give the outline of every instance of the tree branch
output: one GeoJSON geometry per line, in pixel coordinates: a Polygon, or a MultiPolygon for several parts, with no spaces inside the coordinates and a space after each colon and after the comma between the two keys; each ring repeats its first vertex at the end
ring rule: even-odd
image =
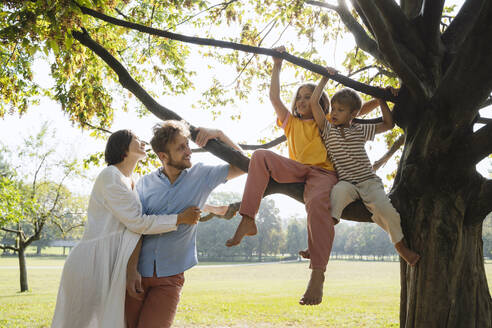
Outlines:
{"type": "Polygon", "coordinates": [[[356,12],[357,13],[364,24],[364,25],[371,34],[374,38],[375,36],[375,34],[369,21],[365,14],[361,8],[357,0],[350,0],[356,12]]]}
{"type": "Polygon", "coordinates": [[[440,35],[440,26],[443,8],[444,8],[444,0],[433,0],[431,1],[425,1],[424,4],[423,20],[424,26],[423,30],[425,31],[425,38],[428,49],[430,49],[433,54],[438,54],[440,47],[441,40],[440,35]]]}
{"type": "MultiPolygon", "coordinates": [[[[286,52],[279,52],[271,49],[258,47],[236,43],[205,38],[193,37],[183,35],[148,27],[138,24],[121,20],[95,11],[85,7],[80,6],[83,13],[115,25],[121,26],[157,36],[194,44],[213,46],[224,48],[237,50],[252,53],[278,57],[304,68],[329,78],[346,86],[371,96],[389,101],[396,102],[397,98],[391,94],[391,92],[356,81],[340,74],[330,75],[325,67],[313,63],[305,59],[291,55],[286,52]]],[[[90,39],[87,33],[72,32],[75,38],[82,42],[82,39],[90,39]]],[[[105,52],[108,52],[100,46],[105,52]]]]}
{"type": "Polygon", "coordinates": [[[479,109],[482,109],[491,105],[492,105],[492,96],[488,96],[490,97],[486,99],[479,107],[479,109]]]}
{"type": "Polygon", "coordinates": [[[482,5],[481,10],[472,28],[469,32],[465,41],[461,44],[459,49],[448,68],[434,96],[435,99],[441,99],[441,103],[437,103],[437,107],[448,112],[451,119],[464,127],[470,125],[477,115],[481,105],[488,100],[492,91],[492,64],[490,58],[492,58],[492,19],[492,3],[488,1],[482,5]],[[456,80],[456,76],[461,77],[456,80]]]}
{"type": "Polygon", "coordinates": [[[79,227],[83,227],[85,225],[82,223],[71,226],[67,229],[65,230],[59,222],[53,220],[52,223],[56,226],[57,226],[61,233],[64,235],[74,229],[79,227]]]}
{"type": "Polygon", "coordinates": [[[177,24],[175,25],[177,26],[181,25],[188,21],[205,12],[209,11],[214,8],[220,6],[224,7],[221,10],[221,11],[225,9],[231,4],[238,1],[239,0],[231,0],[229,1],[213,5],[181,21],[177,24]]]}
{"type": "Polygon", "coordinates": [[[468,34],[471,30],[474,25],[474,23],[479,15],[481,6],[488,0],[467,0],[463,5],[458,13],[449,26],[444,32],[441,37],[444,44],[448,50],[453,53],[457,51],[465,40],[468,34]]]}
{"type": "Polygon", "coordinates": [[[370,66],[363,67],[352,72],[349,72],[348,77],[351,77],[359,73],[373,68],[378,70],[379,74],[381,74],[388,77],[394,78],[398,78],[398,76],[393,72],[386,70],[380,66],[378,65],[368,65],[370,66]]]}
{"type": "Polygon", "coordinates": [[[19,249],[9,245],[0,245],[0,249],[5,250],[11,250],[16,252],[20,250],[19,249]]]}
{"type": "Polygon", "coordinates": [[[24,238],[25,240],[23,244],[27,247],[28,246],[34,241],[39,240],[44,226],[46,221],[46,219],[42,219],[40,223],[36,228],[34,234],[32,235],[28,238],[24,238]]]}
{"type": "Polygon", "coordinates": [[[325,8],[333,10],[337,13],[344,24],[347,27],[354,37],[355,40],[358,47],[363,50],[370,54],[375,58],[382,63],[387,63],[384,57],[379,50],[376,41],[369,36],[364,29],[351,14],[346,5],[345,0],[338,0],[338,6],[331,5],[323,2],[317,1],[312,1],[310,0],[305,2],[311,5],[325,8]]]}
{"type": "Polygon", "coordinates": [[[425,46],[418,34],[415,28],[406,17],[401,9],[394,0],[374,0],[375,3],[387,24],[384,25],[389,29],[391,34],[395,40],[413,53],[419,58],[424,58],[427,54],[425,46]]]}
{"type": "MultiPolygon", "coordinates": [[[[122,86],[134,94],[146,107],[151,112],[159,118],[163,120],[182,120],[180,116],[157,103],[129,74],[126,70],[108,51],[91,39],[86,30],[84,33],[73,31],[73,36],[83,44],[93,51],[107,63],[115,72],[118,75],[120,82],[123,80],[122,86]]],[[[241,153],[223,143],[219,140],[210,140],[204,148],[216,156],[246,172],[248,171],[249,159],[241,153]]],[[[264,195],[275,193],[282,193],[300,201],[303,202],[303,198],[304,184],[279,184],[271,180],[264,195]]],[[[371,222],[371,215],[361,202],[360,201],[349,204],[342,214],[342,218],[354,221],[367,222],[371,222]]],[[[197,132],[196,128],[190,125],[191,135],[192,140],[196,139],[197,132]]]]}
{"type": "MultiPolygon", "coordinates": [[[[286,141],[286,139],[285,135],[281,135],[283,136],[278,137],[271,141],[264,144],[251,145],[247,144],[239,144],[240,147],[244,150],[268,149],[278,145],[286,141]]],[[[191,150],[195,153],[206,152],[206,150],[202,148],[196,148],[191,150]]]]}
{"type": "Polygon", "coordinates": [[[486,118],[479,116],[476,121],[476,123],[487,124],[491,124],[492,122],[492,118],[486,118]]]}
{"type": "Polygon", "coordinates": [[[393,144],[389,150],[378,160],[373,164],[373,169],[376,171],[381,167],[385,165],[386,163],[400,147],[404,144],[405,140],[405,135],[401,135],[393,144]]]}
{"type": "Polygon", "coordinates": [[[112,132],[111,131],[101,127],[97,127],[85,121],[80,121],[80,124],[87,126],[94,130],[97,130],[110,134],[114,133],[112,132]]]}
{"type": "Polygon", "coordinates": [[[23,232],[20,230],[15,230],[3,227],[1,227],[0,230],[11,233],[20,234],[23,232]]]}
{"type": "Polygon", "coordinates": [[[45,153],[42,157],[41,161],[38,166],[35,172],[32,184],[32,190],[31,199],[35,197],[34,196],[36,193],[36,189],[37,177],[48,155],[48,153],[45,153]]]}
{"type": "Polygon", "coordinates": [[[430,98],[430,91],[424,86],[423,81],[425,81],[425,70],[421,63],[408,51],[397,45],[384,22],[384,20],[379,11],[371,2],[360,1],[358,2],[367,17],[371,18],[369,21],[376,36],[380,48],[382,52],[386,57],[388,62],[404,83],[412,94],[414,99],[420,99],[424,100],[430,98]]]}
{"type": "Polygon", "coordinates": [[[183,120],[180,116],[159,104],[142,88],[138,84],[130,75],[120,62],[117,61],[109,52],[90,37],[86,30],[81,32],[73,30],[71,35],[84,45],[89,48],[108,64],[115,72],[118,76],[120,84],[135,95],[154,115],[163,120],[183,120]]]}
{"type": "Polygon", "coordinates": [[[425,0],[400,0],[400,5],[402,9],[403,12],[408,19],[413,19],[420,15],[421,15],[423,8],[422,9],[423,1],[425,0]]]}
{"type": "Polygon", "coordinates": [[[484,158],[492,154],[492,123],[489,123],[475,132],[471,137],[467,144],[469,151],[469,159],[474,163],[478,163],[484,158]]]}
{"type": "Polygon", "coordinates": [[[465,214],[465,225],[481,224],[489,213],[492,212],[492,180],[488,180],[480,176],[479,179],[476,183],[478,189],[471,195],[465,214]]]}

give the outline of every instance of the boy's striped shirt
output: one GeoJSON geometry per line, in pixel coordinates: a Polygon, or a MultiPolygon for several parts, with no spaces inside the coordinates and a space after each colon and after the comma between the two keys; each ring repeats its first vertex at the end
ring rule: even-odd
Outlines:
{"type": "Polygon", "coordinates": [[[361,124],[353,123],[350,127],[346,128],[335,127],[327,120],[321,135],[327,149],[329,156],[335,167],[339,180],[347,181],[355,184],[373,178],[378,178],[374,172],[364,147],[366,141],[374,139],[375,133],[375,124],[361,124]],[[341,130],[343,128],[343,137],[341,130]]]}

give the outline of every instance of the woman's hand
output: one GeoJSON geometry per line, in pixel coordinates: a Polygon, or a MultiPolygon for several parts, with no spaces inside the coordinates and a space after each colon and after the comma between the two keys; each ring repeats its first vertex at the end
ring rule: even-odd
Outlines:
{"type": "Polygon", "coordinates": [[[191,206],[186,209],[182,212],[178,214],[177,223],[178,224],[185,224],[192,225],[197,224],[198,221],[200,217],[201,211],[199,208],[195,206],[191,206]]]}
{"type": "Polygon", "coordinates": [[[137,268],[128,266],[127,270],[126,289],[129,295],[134,298],[138,300],[143,300],[144,298],[144,293],[143,289],[141,285],[141,276],[137,269],[137,268]]]}

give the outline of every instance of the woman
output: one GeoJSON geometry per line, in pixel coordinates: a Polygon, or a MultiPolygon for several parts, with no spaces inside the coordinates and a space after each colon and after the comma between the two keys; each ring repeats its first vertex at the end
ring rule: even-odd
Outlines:
{"type": "Polygon", "coordinates": [[[144,145],[130,130],[120,130],[110,135],[105,150],[105,159],[108,165],[97,177],[90,196],[87,222],[82,240],[73,248],[65,263],[60,284],[55,312],[51,327],[124,327],[124,306],[127,262],[139,239],[141,234],[158,234],[176,230],[178,224],[197,224],[201,211],[196,207],[190,207],[178,215],[142,215],[142,208],[138,195],[134,189],[132,174],[138,162],[146,157],[144,145]]]}

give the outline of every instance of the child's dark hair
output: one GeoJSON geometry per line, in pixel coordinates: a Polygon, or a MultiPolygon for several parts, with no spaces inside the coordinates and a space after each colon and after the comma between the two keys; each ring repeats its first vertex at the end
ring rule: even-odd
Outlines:
{"type": "Polygon", "coordinates": [[[190,133],[188,124],[183,121],[171,120],[167,120],[160,124],[156,124],[153,128],[153,136],[150,142],[153,150],[156,154],[160,152],[167,152],[167,145],[175,139],[176,135],[180,134],[185,137],[189,137],[190,133]]]}
{"type": "Polygon", "coordinates": [[[105,160],[108,165],[114,165],[119,163],[123,161],[126,156],[129,149],[130,144],[134,135],[130,130],[125,129],[123,130],[119,130],[111,134],[107,142],[105,150],[105,160]]]}
{"type": "Polygon", "coordinates": [[[359,111],[361,108],[362,102],[360,97],[357,92],[352,89],[348,88],[344,88],[338,91],[332,96],[331,101],[332,107],[335,102],[337,102],[341,104],[348,105],[351,111],[359,111]]]}
{"type": "MultiPolygon", "coordinates": [[[[313,93],[315,91],[316,85],[312,83],[308,83],[301,85],[297,90],[294,99],[291,110],[293,116],[299,118],[300,118],[300,114],[297,112],[296,103],[298,96],[299,98],[299,93],[301,89],[301,88],[305,87],[309,88],[313,93]]],[[[320,98],[319,102],[325,114],[329,113],[330,106],[330,102],[328,97],[326,93],[324,92],[323,92],[320,98]]]]}

